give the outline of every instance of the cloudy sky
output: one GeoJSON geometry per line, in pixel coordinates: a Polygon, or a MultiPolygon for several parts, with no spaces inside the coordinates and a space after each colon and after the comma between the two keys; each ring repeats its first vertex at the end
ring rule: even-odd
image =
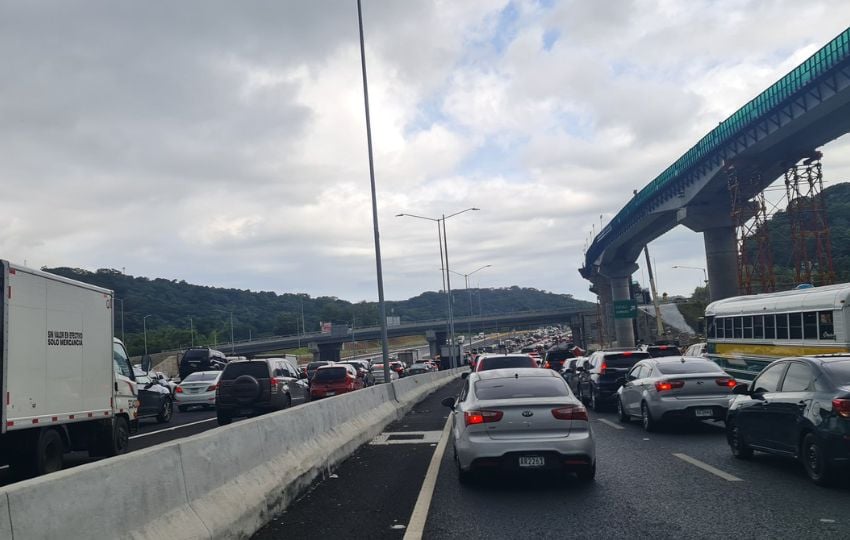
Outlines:
{"type": "MultiPolygon", "coordinates": [[[[29,265],[124,269],[128,274],[184,280],[198,284],[374,300],[377,295],[355,0],[126,2],[0,0],[0,231],[0,257],[29,265]]],[[[589,235],[618,211],[636,188],[642,187],[720,121],[825,44],[850,23],[848,0],[584,0],[560,1],[448,0],[363,0],[386,297],[399,300],[441,286],[435,223],[393,216],[401,212],[432,216],[480,207],[447,222],[451,268],[464,273],[490,263],[470,283],[488,287],[520,285],[591,298],[577,270],[589,235]]],[[[705,266],[701,235],[680,228],[650,244],[662,292],[687,293],[702,281],[702,272],[670,269],[674,265],[705,266]]],[[[829,182],[850,180],[850,136],[824,147],[824,171],[829,182]]]]}

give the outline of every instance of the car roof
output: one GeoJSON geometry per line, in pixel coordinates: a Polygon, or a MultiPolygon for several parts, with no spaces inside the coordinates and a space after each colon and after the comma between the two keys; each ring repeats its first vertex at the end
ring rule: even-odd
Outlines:
{"type": "Polygon", "coordinates": [[[530,354],[522,353],[484,353],[479,356],[479,360],[489,358],[517,357],[524,357],[531,358],[530,354]]]}
{"type": "Polygon", "coordinates": [[[528,367],[526,368],[503,368],[472,373],[470,376],[482,380],[505,378],[518,378],[519,375],[524,378],[531,377],[560,377],[560,375],[553,370],[528,367]]]}

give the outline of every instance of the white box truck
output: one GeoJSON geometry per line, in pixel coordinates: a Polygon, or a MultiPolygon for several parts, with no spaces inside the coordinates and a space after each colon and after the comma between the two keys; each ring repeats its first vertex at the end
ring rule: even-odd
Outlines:
{"type": "Polygon", "coordinates": [[[123,344],[113,337],[113,293],[108,290],[0,260],[0,289],[4,298],[0,304],[0,386],[2,390],[0,434],[0,460],[9,465],[15,476],[28,476],[48,473],[61,469],[64,452],[86,450],[93,456],[109,456],[127,452],[130,428],[137,425],[137,390],[128,356],[123,344]]]}

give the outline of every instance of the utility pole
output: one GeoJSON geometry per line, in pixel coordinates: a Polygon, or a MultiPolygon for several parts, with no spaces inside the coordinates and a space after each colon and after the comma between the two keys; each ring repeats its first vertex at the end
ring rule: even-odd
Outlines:
{"type": "Polygon", "coordinates": [[[658,338],[663,340],[664,330],[660,307],[659,305],[657,291],[653,272],[648,251],[648,245],[645,245],[644,250],[647,267],[647,270],[650,282],[652,296],[656,318],[658,338]]]}

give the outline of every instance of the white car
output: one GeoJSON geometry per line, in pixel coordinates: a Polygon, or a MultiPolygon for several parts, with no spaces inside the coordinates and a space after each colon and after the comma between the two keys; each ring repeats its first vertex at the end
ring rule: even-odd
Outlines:
{"type": "Polygon", "coordinates": [[[580,481],[593,481],[596,469],[595,443],[585,407],[571,392],[564,379],[552,370],[525,367],[489,370],[469,374],[458,398],[445,398],[442,403],[452,409],[452,424],[455,460],[460,483],[467,483],[474,472],[500,470],[562,472],[576,474],[580,481]]]}
{"type": "Polygon", "coordinates": [[[179,411],[184,412],[191,406],[200,406],[203,408],[210,408],[215,407],[216,392],[222,371],[202,371],[191,373],[179,384],[175,390],[175,403],[177,404],[179,411]]]}

